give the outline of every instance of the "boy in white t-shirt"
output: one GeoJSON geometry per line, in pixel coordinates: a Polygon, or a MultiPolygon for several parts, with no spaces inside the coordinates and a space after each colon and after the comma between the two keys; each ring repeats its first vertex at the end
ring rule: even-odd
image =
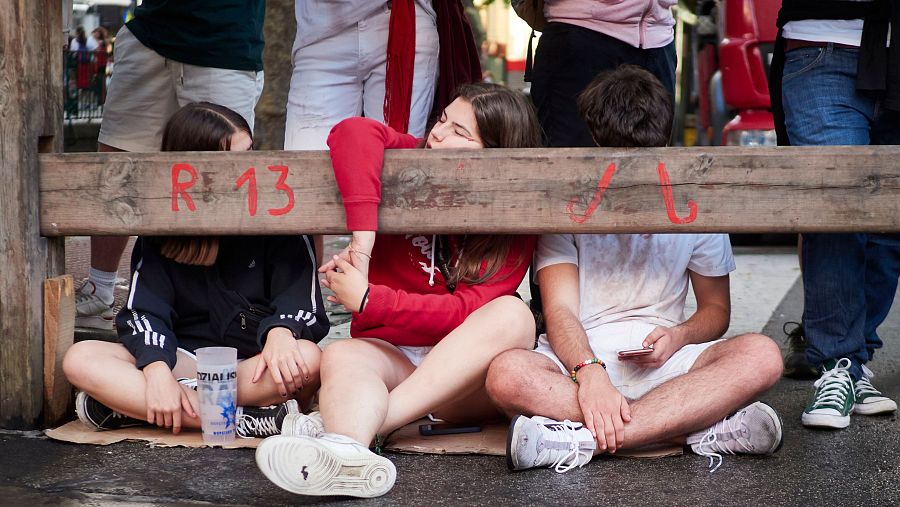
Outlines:
{"type": "MultiPolygon", "coordinates": [[[[779,347],[768,337],[750,333],[725,340],[719,339],[728,328],[730,317],[729,273],[736,268],[727,234],[560,234],[541,237],[536,255],[536,268],[542,294],[547,333],[540,336],[535,351],[508,351],[494,360],[487,376],[487,389],[494,402],[512,418],[507,452],[509,468],[554,467],[558,473],[586,464],[595,454],[664,443],[688,444],[695,453],[709,457],[711,465],[725,453],[771,454],[780,448],[782,437],[781,419],[772,408],[761,402],[746,405],[778,380],[782,370],[779,347]],[[690,284],[697,298],[697,311],[685,321],[683,304],[690,284]]],[[[670,95],[654,76],[638,67],[624,66],[598,77],[581,96],[578,104],[598,145],[614,147],[666,146],[673,115],[670,95]]]]}

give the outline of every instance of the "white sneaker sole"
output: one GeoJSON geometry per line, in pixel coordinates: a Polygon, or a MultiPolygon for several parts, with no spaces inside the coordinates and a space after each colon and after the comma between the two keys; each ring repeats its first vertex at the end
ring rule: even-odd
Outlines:
{"type": "Polygon", "coordinates": [[[331,496],[336,495],[369,498],[381,496],[390,491],[396,479],[396,469],[392,462],[386,458],[376,455],[364,455],[357,457],[346,457],[340,455],[326,445],[313,438],[303,437],[273,436],[264,440],[258,447],[255,455],[258,467],[269,480],[281,488],[296,494],[315,496],[331,496]]]}
{"type": "Polygon", "coordinates": [[[77,418],[86,426],[95,431],[99,431],[100,429],[97,424],[90,420],[84,412],[84,406],[86,402],[85,398],[88,396],[84,391],[78,391],[75,400],[75,410],[77,418]]]}
{"type": "Polygon", "coordinates": [[[778,451],[783,444],[783,424],[779,415],[772,407],[765,403],[757,402],[753,404],[756,405],[757,409],[766,413],[772,420],[777,432],[777,436],[773,444],[764,454],[772,454],[778,451]]]}
{"type": "Polygon", "coordinates": [[[109,330],[114,330],[114,318],[104,318],[98,315],[94,315],[92,316],[76,316],[75,323],[75,327],[96,329],[109,330]]]}
{"type": "Polygon", "coordinates": [[[528,423],[528,418],[521,415],[516,415],[510,422],[508,430],[506,448],[506,460],[508,469],[512,471],[526,470],[531,467],[525,467],[519,468],[518,456],[514,448],[520,437],[520,431],[524,425],[524,423],[528,423]]]}
{"type": "Polygon", "coordinates": [[[862,404],[855,404],[852,411],[854,414],[867,415],[873,415],[894,412],[898,409],[896,402],[890,399],[885,399],[880,401],[862,404]]]}
{"type": "Polygon", "coordinates": [[[809,427],[827,428],[842,429],[848,427],[850,423],[850,416],[841,416],[825,414],[810,414],[804,412],[801,417],[801,421],[804,426],[809,427]]]}

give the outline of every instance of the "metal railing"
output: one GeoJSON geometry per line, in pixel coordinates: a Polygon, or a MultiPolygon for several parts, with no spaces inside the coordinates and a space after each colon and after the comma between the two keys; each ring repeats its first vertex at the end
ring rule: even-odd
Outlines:
{"type": "Polygon", "coordinates": [[[64,116],[66,120],[98,120],[102,118],[103,106],[105,101],[108,76],[107,71],[111,63],[109,56],[105,50],[88,51],[84,50],[74,51],[64,50],[64,116]]]}

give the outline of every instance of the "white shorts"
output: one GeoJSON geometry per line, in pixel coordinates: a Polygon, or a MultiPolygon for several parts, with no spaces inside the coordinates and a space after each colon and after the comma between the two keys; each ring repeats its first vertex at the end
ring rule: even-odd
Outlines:
{"type": "MultiPolygon", "coordinates": [[[[612,383],[622,395],[629,399],[638,399],[651,390],[665,382],[688,372],[702,352],[720,340],[699,344],[687,345],[678,351],[660,368],[641,368],[631,362],[618,360],[617,352],[621,350],[641,348],[643,340],[657,326],[639,321],[626,321],[608,324],[592,329],[588,333],[590,345],[596,357],[605,362],[607,373],[612,383]]],[[[539,337],[535,351],[551,359],[559,368],[562,373],[569,375],[569,371],[560,361],[553,351],[545,333],[539,337]]]]}
{"type": "Polygon", "coordinates": [[[159,152],[165,124],[179,108],[191,102],[206,101],[230,108],[246,119],[252,131],[254,124],[254,109],[263,89],[264,73],[260,72],[204,67],[186,64],[167,59],[142,44],[124,25],[116,35],[114,55],[115,67],[109,86],[98,141],[109,146],[131,152],[159,152]]]}
{"type": "Polygon", "coordinates": [[[427,355],[433,348],[433,346],[396,346],[415,367],[419,367],[427,355]]]}
{"type": "MultiPolygon", "coordinates": [[[[284,150],[327,150],[326,140],[331,128],[343,119],[362,115],[382,122],[385,94],[386,58],[390,15],[390,9],[386,6],[339,33],[301,48],[293,48],[293,70],[287,108],[284,150]]],[[[416,41],[412,97],[408,132],[417,137],[423,137],[433,103],[438,67],[439,44],[434,16],[416,5],[416,41]]]]}

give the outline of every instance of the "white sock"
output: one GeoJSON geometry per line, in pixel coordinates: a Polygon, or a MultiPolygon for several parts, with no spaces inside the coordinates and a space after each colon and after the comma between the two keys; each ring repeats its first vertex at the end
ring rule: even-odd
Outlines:
{"type": "Polygon", "coordinates": [[[114,296],[113,292],[114,288],[114,284],[117,276],[117,272],[109,272],[98,270],[92,267],[91,266],[88,279],[95,284],[95,295],[99,297],[104,303],[111,305],[114,301],[114,296]]]}

